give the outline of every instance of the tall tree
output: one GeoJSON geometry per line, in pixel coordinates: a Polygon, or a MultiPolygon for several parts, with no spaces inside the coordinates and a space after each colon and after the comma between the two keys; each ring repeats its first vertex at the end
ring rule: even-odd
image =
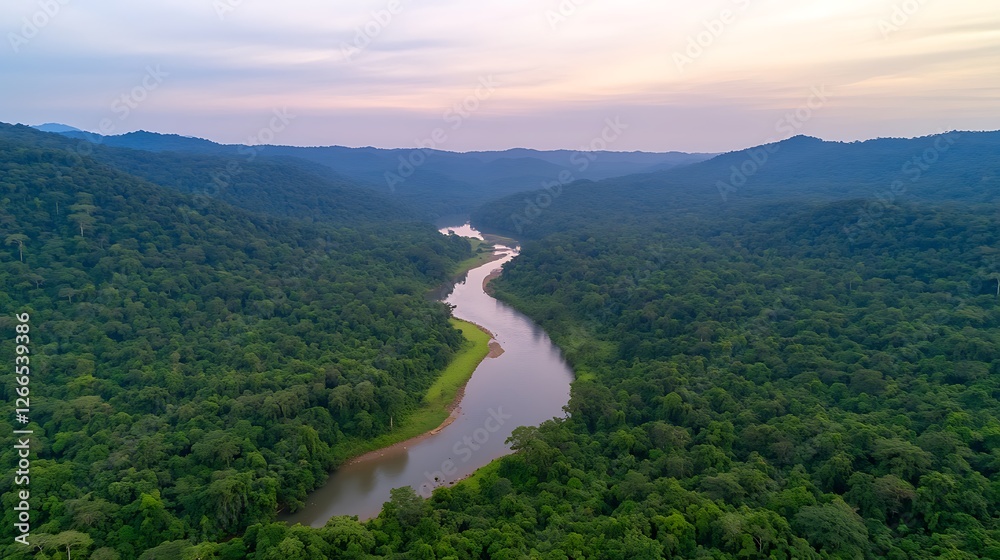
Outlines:
{"type": "Polygon", "coordinates": [[[19,258],[22,263],[23,261],[23,248],[25,243],[28,239],[27,235],[21,234],[12,234],[7,237],[5,241],[8,246],[17,244],[19,252],[19,258]]]}

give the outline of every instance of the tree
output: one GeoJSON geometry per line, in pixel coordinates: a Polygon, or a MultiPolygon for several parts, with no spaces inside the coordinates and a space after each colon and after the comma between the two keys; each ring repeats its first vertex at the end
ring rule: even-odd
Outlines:
{"type": "Polygon", "coordinates": [[[307,560],[309,557],[304,543],[294,536],[289,535],[275,547],[268,550],[262,557],[266,560],[307,560]]]}
{"type": "Polygon", "coordinates": [[[863,278],[855,271],[851,271],[844,275],[844,280],[848,285],[848,292],[852,294],[854,290],[854,286],[863,282],[863,278]]]}
{"type": "Polygon", "coordinates": [[[248,473],[240,474],[233,470],[229,470],[215,474],[215,479],[207,489],[207,497],[215,514],[218,525],[221,529],[228,531],[238,523],[243,513],[250,506],[251,482],[252,475],[248,473]]]}
{"type": "Polygon", "coordinates": [[[69,287],[62,287],[58,293],[59,297],[66,297],[68,302],[72,304],[72,298],[77,294],[77,290],[73,288],[69,287]]]}
{"type": "Polygon", "coordinates": [[[695,527],[690,523],[679,513],[674,513],[668,516],[656,516],[651,519],[653,525],[658,528],[658,538],[664,544],[667,551],[677,555],[690,555],[697,545],[695,527]]]}
{"type": "Polygon", "coordinates": [[[424,514],[427,504],[425,500],[415,493],[412,487],[407,486],[405,487],[395,488],[390,491],[391,500],[385,509],[386,513],[391,513],[399,522],[404,527],[415,527],[424,514]]]}
{"type": "Polygon", "coordinates": [[[20,261],[23,262],[23,250],[24,244],[28,239],[27,235],[19,234],[14,234],[7,236],[6,241],[5,241],[7,245],[18,245],[19,255],[20,261]]]}
{"type": "MultiPolygon", "coordinates": [[[[67,511],[72,517],[74,527],[91,529],[97,527],[102,527],[118,508],[106,500],[99,498],[94,498],[91,493],[79,499],[69,500],[65,503],[67,511]]],[[[76,401],[95,399],[99,401],[99,397],[82,397],[76,401]]]]}
{"type": "Polygon", "coordinates": [[[376,546],[376,538],[367,528],[355,519],[341,516],[337,516],[330,519],[319,532],[324,539],[333,545],[339,550],[344,550],[352,552],[358,556],[369,553],[376,546]]]}
{"type": "Polygon", "coordinates": [[[80,229],[80,236],[84,237],[84,230],[94,224],[97,220],[91,215],[98,209],[93,203],[93,199],[92,195],[85,193],[78,193],[77,197],[78,203],[68,207],[74,213],[69,215],[69,219],[78,225],[80,229]]]}
{"type": "Polygon", "coordinates": [[[117,552],[110,548],[106,547],[102,547],[95,550],[90,556],[90,560],[119,560],[120,556],[117,552]]]}
{"type": "Polygon", "coordinates": [[[34,283],[36,287],[36,289],[40,289],[42,283],[44,283],[44,277],[35,273],[31,273],[26,276],[27,280],[34,283]]]}
{"type": "Polygon", "coordinates": [[[71,530],[53,535],[37,535],[36,540],[41,547],[45,550],[61,550],[65,548],[67,560],[72,560],[72,548],[85,549],[93,544],[93,539],[87,534],[71,530]]]}
{"type": "Polygon", "coordinates": [[[864,558],[869,546],[868,530],[862,518],[849,506],[838,498],[832,503],[802,508],[794,517],[792,523],[795,530],[819,550],[832,551],[842,551],[854,558],[864,558]]]}
{"type": "Polygon", "coordinates": [[[139,556],[139,560],[174,560],[183,558],[185,554],[191,547],[191,543],[183,540],[175,540],[163,543],[153,548],[148,549],[139,556]]]}

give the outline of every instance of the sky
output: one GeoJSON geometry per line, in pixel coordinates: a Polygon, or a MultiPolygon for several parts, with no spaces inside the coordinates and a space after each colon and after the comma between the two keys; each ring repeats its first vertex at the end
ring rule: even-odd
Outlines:
{"type": "Polygon", "coordinates": [[[525,147],[543,149],[602,147],[612,150],[719,152],[740,149],[801,134],[846,141],[891,136],[920,136],[950,130],[1000,130],[1000,13],[995,0],[526,0],[282,0],[6,0],[0,14],[0,121],[27,124],[57,122],[109,135],[141,130],[201,137],[223,143],[400,147],[422,146],[454,151],[525,147]]]}

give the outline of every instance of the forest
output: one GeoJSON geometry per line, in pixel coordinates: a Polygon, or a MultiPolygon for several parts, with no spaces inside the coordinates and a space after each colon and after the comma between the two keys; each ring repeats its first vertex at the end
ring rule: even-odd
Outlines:
{"type": "MultiPolygon", "coordinates": [[[[888,189],[911,153],[919,155],[927,141],[889,142],[891,156],[869,156],[879,169],[847,169],[839,201],[834,183],[824,196],[781,174],[811,168],[793,158],[775,159],[773,189],[787,180],[783,204],[780,191],[725,206],[699,199],[687,189],[655,189],[656,178],[647,176],[571,186],[539,218],[522,253],[495,284],[498,296],[536,319],[565,351],[577,372],[568,418],[518,430],[511,442],[516,454],[498,461],[464,485],[438,491],[428,504],[399,489],[378,519],[363,525],[339,518],[317,532],[266,524],[240,542],[206,550],[221,557],[237,545],[259,559],[279,549],[282,557],[390,558],[404,550],[407,558],[1000,558],[998,462],[1000,251],[994,189],[996,159],[979,157],[993,139],[978,137],[971,148],[957,147],[943,164],[875,214],[863,193],[888,189]],[[684,212],[665,212],[659,200],[684,212]],[[862,211],[868,221],[854,233],[862,211]]],[[[505,220],[525,195],[483,207],[478,221],[488,227],[491,214],[505,220]]]]}
{"type": "MultiPolygon", "coordinates": [[[[424,501],[411,488],[396,489],[378,517],[366,522],[337,516],[318,529],[275,522],[278,508],[294,508],[357,441],[385,433],[389,415],[406,414],[461,342],[444,307],[423,297],[471,253],[468,242],[436,234],[431,226],[371,218],[371,223],[340,227],[317,218],[261,215],[214,199],[199,208],[184,190],[155,185],[95,158],[70,166],[57,148],[1,142],[3,327],[12,331],[14,312],[31,311],[33,325],[49,335],[35,342],[40,401],[31,421],[41,444],[36,483],[43,516],[37,550],[6,549],[3,558],[186,559],[660,559],[1000,559],[1000,218],[996,206],[996,134],[963,133],[927,164],[928,153],[944,137],[845,144],[798,138],[782,143],[736,192],[716,188],[756,152],[738,152],[676,170],[533,191],[487,203],[474,214],[474,224],[524,240],[522,252],[493,284],[497,297],[533,317],[563,350],[577,374],[566,417],[515,429],[510,454],[424,501]],[[537,212],[523,213],[543,192],[552,197],[537,212]],[[518,233],[511,215],[530,218],[518,233]]],[[[12,465],[14,442],[7,438],[3,461],[12,465]]]]}
{"type": "MultiPolygon", "coordinates": [[[[377,220],[348,229],[326,222],[309,223],[247,212],[215,199],[199,200],[68,152],[0,138],[0,214],[4,243],[0,255],[0,325],[13,333],[15,314],[30,313],[32,333],[32,415],[26,429],[34,430],[31,482],[35,546],[6,545],[2,557],[132,558],[166,541],[224,539],[258,522],[272,521],[280,509],[294,509],[358,444],[389,431],[390,417],[404,420],[464,340],[450,324],[448,308],[427,298],[428,291],[447,280],[459,262],[472,255],[469,242],[441,235],[429,225],[377,220]]],[[[17,464],[13,435],[14,380],[9,376],[2,385],[1,462],[17,464]]],[[[0,482],[4,497],[3,542],[13,543],[12,470],[0,482]]],[[[0,359],[12,364],[14,347],[4,344],[0,359]]]]}
{"type": "Polygon", "coordinates": [[[216,150],[201,155],[168,151],[146,151],[117,146],[94,135],[72,138],[57,134],[44,134],[28,127],[0,124],[0,138],[20,145],[60,151],[66,164],[77,164],[85,160],[100,163],[163,187],[192,195],[192,205],[199,209],[209,200],[220,201],[255,213],[348,227],[383,222],[415,221],[415,213],[397,201],[340,177],[319,165],[287,157],[270,157],[262,147],[246,146],[230,150],[216,150]]]}
{"type": "MultiPolygon", "coordinates": [[[[243,163],[251,153],[258,159],[279,160],[283,166],[295,166],[335,184],[350,183],[377,193],[406,207],[417,217],[431,220],[470,212],[487,201],[510,195],[541,184],[569,171],[580,178],[597,179],[667,169],[707,159],[711,154],[620,152],[583,153],[575,150],[540,151],[524,149],[462,153],[443,151],[448,132],[441,130],[431,138],[424,138],[419,148],[404,149],[348,148],[339,146],[305,147],[274,145],[238,146],[218,144],[202,139],[140,131],[113,136],[102,136],[89,133],[68,132],[65,137],[111,149],[129,159],[137,157],[135,152],[163,154],[196,161],[204,156],[236,158],[243,163]]],[[[139,154],[137,163],[145,166],[150,160],[139,154]]],[[[285,181],[283,187],[295,187],[285,181]]]]}
{"type": "Polygon", "coordinates": [[[498,461],[461,486],[440,490],[426,503],[401,488],[378,519],[364,524],[338,517],[319,530],[262,524],[238,540],[189,549],[214,559],[238,552],[252,558],[711,558],[964,559],[1000,557],[999,361],[1000,338],[998,217],[994,207],[901,206],[884,215],[879,235],[865,245],[850,242],[841,231],[857,203],[761,208],[744,220],[666,219],[647,228],[618,228],[603,222],[529,243],[496,284],[498,296],[535,317],[567,353],[578,374],[567,418],[517,430],[511,442],[517,453],[498,461]]]}

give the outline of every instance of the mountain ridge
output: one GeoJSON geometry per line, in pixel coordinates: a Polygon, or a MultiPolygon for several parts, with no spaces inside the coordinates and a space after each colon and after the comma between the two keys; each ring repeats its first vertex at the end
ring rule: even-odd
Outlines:
{"type": "Polygon", "coordinates": [[[214,155],[252,152],[268,156],[287,156],[323,165],[338,177],[345,178],[408,205],[424,219],[432,220],[444,215],[470,212],[485,202],[557,180],[566,171],[572,171],[574,178],[596,180],[648,171],[669,169],[702,161],[715,154],[688,154],[680,152],[585,152],[568,150],[544,151],[516,148],[505,151],[454,152],[425,148],[351,148],[340,146],[299,147],[295,146],[222,144],[203,139],[144,131],[112,136],[69,132],[66,136],[112,147],[121,147],[153,152],[171,151],[214,155]]]}
{"type": "Polygon", "coordinates": [[[514,235],[536,236],[566,228],[571,215],[577,220],[584,212],[621,215],[623,220],[637,221],[669,209],[684,212],[735,212],[782,200],[817,202],[855,199],[861,206],[883,198],[893,204],[901,200],[917,200],[985,202],[995,201],[1000,188],[1000,132],[958,131],[915,138],[887,138],[845,143],[803,136],[719,155],[711,159],[664,171],[618,177],[590,183],[573,182],[554,188],[517,193],[482,206],[473,213],[473,221],[484,228],[514,235]]]}

